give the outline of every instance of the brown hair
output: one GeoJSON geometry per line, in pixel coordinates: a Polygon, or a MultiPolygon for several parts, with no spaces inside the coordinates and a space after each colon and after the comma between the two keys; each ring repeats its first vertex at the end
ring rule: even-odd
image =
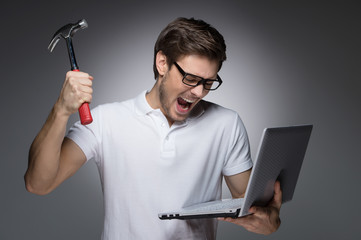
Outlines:
{"type": "Polygon", "coordinates": [[[156,66],[156,56],[159,51],[162,51],[167,58],[167,63],[170,68],[173,64],[176,61],[182,56],[195,54],[207,57],[212,60],[215,60],[219,62],[219,67],[218,72],[221,68],[222,64],[226,59],[226,47],[223,36],[212,26],[202,20],[197,20],[193,18],[188,19],[186,18],[178,18],[170,23],[159,35],[154,48],[154,59],[153,68],[155,79],[158,79],[159,75],[156,66]]]}

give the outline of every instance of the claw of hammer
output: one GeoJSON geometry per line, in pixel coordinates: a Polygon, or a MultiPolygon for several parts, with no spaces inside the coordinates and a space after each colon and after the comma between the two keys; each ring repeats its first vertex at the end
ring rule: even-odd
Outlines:
{"type": "MultiPolygon", "coordinates": [[[[72,43],[72,38],[76,32],[80,29],[88,28],[87,27],[88,25],[87,22],[83,19],[75,23],[68,24],[59,29],[54,35],[48,47],[51,53],[61,38],[63,38],[66,40],[69,57],[72,71],[79,71],[79,69],[76,61],[72,43]]],[[[83,103],[79,109],[79,113],[81,122],[83,125],[90,124],[93,120],[90,112],[89,105],[88,103],[83,103]]]]}
{"type": "Polygon", "coordinates": [[[69,57],[71,66],[71,70],[75,70],[79,68],[76,61],[73,47],[72,42],[72,38],[76,32],[80,29],[83,29],[88,27],[88,25],[85,19],[80,20],[76,23],[71,23],[64,26],[57,31],[54,35],[48,47],[51,53],[56,46],[60,39],[60,38],[64,38],[66,40],[69,57]]]}
{"type": "Polygon", "coordinates": [[[88,27],[88,25],[85,19],[81,19],[83,20],[80,20],[76,23],[72,24],[68,24],[59,29],[54,35],[48,47],[49,51],[52,52],[55,47],[62,36],[65,40],[66,39],[73,36],[77,30],[78,31],[80,29],[84,29],[88,27]]]}

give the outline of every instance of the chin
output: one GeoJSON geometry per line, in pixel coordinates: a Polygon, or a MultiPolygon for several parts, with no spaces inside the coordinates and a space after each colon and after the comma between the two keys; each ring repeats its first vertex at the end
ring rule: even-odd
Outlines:
{"type": "Polygon", "coordinates": [[[185,115],[181,115],[176,113],[175,115],[171,116],[171,117],[170,119],[174,122],[180,122],[186,120],[188,118],[189,114],[185,115]]]}

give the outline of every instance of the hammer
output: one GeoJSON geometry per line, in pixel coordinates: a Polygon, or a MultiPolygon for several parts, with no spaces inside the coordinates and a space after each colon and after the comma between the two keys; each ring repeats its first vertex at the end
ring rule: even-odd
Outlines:
{"type": "MultiPolygon", "coordinates": [[[[66,41],[69,57],[72,71],[79,71],[79,69],[76,60],[73,46],[72,42],[72,38],[76,32],[80,29],[84,29],[88,27],[88,25],[84,18],[80,20],[76,23],[71,23],[64,26],[57,31],[54,35],[48,47],[51,53],[55,47],[62,36],[66,41]]],[[[93,120],[90,112],[89,105],[88,103],[83,103],[80,107],[78,111],[79,111],[79,113],[81,124],[85,125],[90,124],[93,120]]]]}

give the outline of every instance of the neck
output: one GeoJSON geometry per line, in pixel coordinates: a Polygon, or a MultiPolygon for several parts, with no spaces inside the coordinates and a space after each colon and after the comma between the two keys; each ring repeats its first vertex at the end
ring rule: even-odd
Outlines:
{"type": "Polygon", "coordinates": [[[155,84],[151,90],[151,91],[146,94],[146,99],[149,105],[154,109],[156,109],[160,108],[160,101],[158,88],[155,86],[158,84],[155,84]]]}
{"type": "Polygon", "coordinates": [[[146,99],[148,103],[151,107],[151,108],[156,109],[160,109],[161,111],[167,119],[169,126],[172,126],[174,122],[174,121],[169,118],[162,108],[161,105],[159,93],[158,80],[157,82],[153,87],[150,92],[146,94],[146,99]]]}

